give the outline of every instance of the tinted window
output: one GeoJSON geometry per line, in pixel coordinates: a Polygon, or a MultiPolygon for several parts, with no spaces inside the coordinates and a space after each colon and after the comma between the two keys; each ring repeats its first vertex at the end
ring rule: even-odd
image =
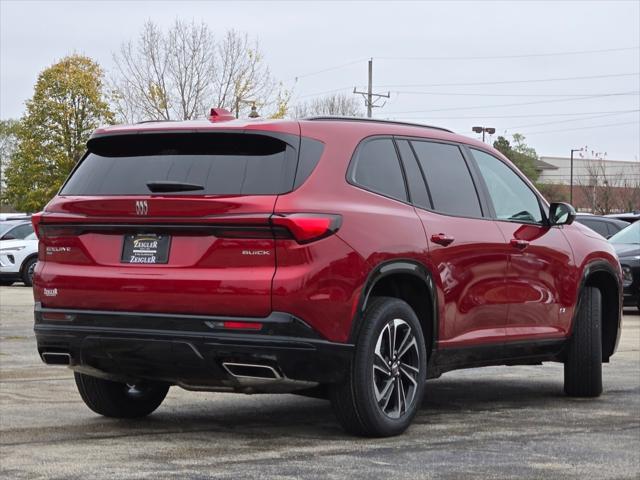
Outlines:
{"type": "Polygon", "coordinates": [[[471,149],[489,191],[498,219],[512,221],[528,223],[542,223],[542,215],[540,206],[537,196],[519,176],[504,163],[495,157],[479,150],[471,149]]]}
{"type": "Polygon", "coordinates": [[[359,149],[355,161],[352,178],[355,183],[367,189],[399,200],[406,201],[407,197],[403,176],[395,148],[391,139],[376,139],[365,142],[359,149]]]}
{"type": "Polygon", "coordinates": [[[436,211],[447,214],[471,217],[482,217],[482,212],[477,193],[470,172],[459,148],[454,145],[420,141],[411,141],[426,179],[433,206],[436,211]]]}
{"type": "Polygon", "coordinates": [[[589,219],[584,219],[578,218],[578,221],[596,232],[601,235],[605,237],[609,235],[606,223],[595,220],[589,219]]]}
{"type": "Polygon", "coordinates": [[[2,235],[15,226],[15,223],[1,223],[0,226],[0,236],[2,235]]]}
{"type": "Polygon", "coordinates": [[[404,140],[398,140],[397,143],[400,154],[405,171],[408,185],[411,202],[415,205],[422,208],[431,208],[429,199],[425,184],[424,179],[414,154],[408,141],[404,140]]]}
{"type": "Polygon", "coordinates": [[[203,134],[156,134],[107,137],[94,139],[89,142],[89,152],[62,190],[61,195],[147,195],[152,193],[147,186],[147,182],[181,182],[203,186],[201,190],[169,193],[173,195],[239,194],[250,195],[283,193],[292,189],[297,161],[295,150],[283,141],[264,135],[207,133],[203,134]]]}
{"type": "Polygon", "coordinates": [[[29,235],[34,232],[32,224],[28,223],[27,224],[23,224],[15,227],[4,234],[9,236],[15,239],[23,239],[29,235]]]}

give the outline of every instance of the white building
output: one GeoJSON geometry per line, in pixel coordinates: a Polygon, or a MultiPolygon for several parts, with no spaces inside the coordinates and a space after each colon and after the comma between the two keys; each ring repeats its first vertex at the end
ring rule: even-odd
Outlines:
{"type": "MultiPolygon", "coordinates": [[[[628,187],[640,185],[640,161],[607,160],[579,158],[575,156],[573,162],[573,185],[587,185],[592,183],[594,178],[601,184],[605,179],[613,186],[624,186],[628,187]]],[[[536,165],[540,175],[538,179],[540,183],[569,185],[571,176],[571,159],[567,157],[550,157],[542,156],[536,165]]]]}

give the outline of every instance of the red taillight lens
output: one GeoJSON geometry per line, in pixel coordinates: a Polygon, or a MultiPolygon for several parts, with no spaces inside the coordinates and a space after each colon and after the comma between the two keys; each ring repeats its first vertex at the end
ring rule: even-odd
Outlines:
{"type": "Polygon", "coordinates": [[[293,214],[276,214],[271,217],[272,224],[278,226],[286,228],[291,233],[298,243],[303,244],[318,240],[333,234],[340,228],[341,222],[341,215],[324,214],[291,213],[293,214]]]}

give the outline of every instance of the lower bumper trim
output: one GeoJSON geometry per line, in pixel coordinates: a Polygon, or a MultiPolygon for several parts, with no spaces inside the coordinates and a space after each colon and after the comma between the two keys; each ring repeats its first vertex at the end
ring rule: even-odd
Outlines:
{"type": "MultiPolygon", "coordinates": [[[[122,318],[115,312],[101,312],[96,316],[55,309],[39,309],[36,305],[34,329],[40,354],[52,352],[69,354],[69,366],[76,371],[117,381],[129,381],[139,379],[159,381],[182,386],[188,389],[203,390],[241,391],[248,393],[292,391],[309,388],[317,384],[338,382],[343,378],[349,367],[354,345],[330,342],[313,336],[308,332],[303,332],[308,336],[296,336],[301,327],[297,322],[279,323],[277,329],[267,329],[261,333],[212,331],[208,328],[184,330],[156,328],[160,326],[174,326],[181,321],[179,315],[163,318],[160,322],[148,317],[137,317],[129,311],[122,318]],[[262,378],[252,379],[234,375],[223,366],[229,364],[261,365],[276,372],[279,378],[268,379],[262,378]],[[55,313],[66,320],[44,320],[45,313],[55,313]],[[132,323],[135,327],[122,326],[132,323]]],[[[187,325],[194,326],[193,319],[187,325]]]]}

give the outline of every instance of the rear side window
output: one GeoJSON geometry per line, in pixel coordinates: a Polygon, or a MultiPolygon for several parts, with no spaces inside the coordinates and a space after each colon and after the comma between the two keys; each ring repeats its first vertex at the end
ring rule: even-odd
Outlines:
{"type": "Polygon", "coordinates": [[[410,195],[410,199],[413,204],[424,209],[430,209],[431,206],[423,176],[421,172],[414,154],[407,140],[398,140],[396,141],[405,172],[410,195]]]}
{"type": "Polygon", "coordinates": [[[458,146],[454,145],[422,141],[411,141],[424,174],[435,211],[452,215],[470,217],[483,217],[478,195],[466,162],[458,146]]]}
{"type": "Polygon", "coordinates": [[[146,184],[156,182],[178,182],[202,186],[199,190],[181,191],[171,191],[170,195],[253,195],[286,193],[292,189],[296,172],[297,156],[295,148],[281,140],[266,135],[223,133],[185,133],[181,134],[148,134],[101,137],[90,140],[88,153],[61,191],[61,195],[147,195],[154,194],[146,184]]]}
{"type": "Polygon", "coordinates": [[[399,160],[392,140],[387,138],[380,138],[367,141],[358,149],[352,169],[352,179],[354,183],[368,190],[403,201],[407,201],[407,195],[399,160]]]}

